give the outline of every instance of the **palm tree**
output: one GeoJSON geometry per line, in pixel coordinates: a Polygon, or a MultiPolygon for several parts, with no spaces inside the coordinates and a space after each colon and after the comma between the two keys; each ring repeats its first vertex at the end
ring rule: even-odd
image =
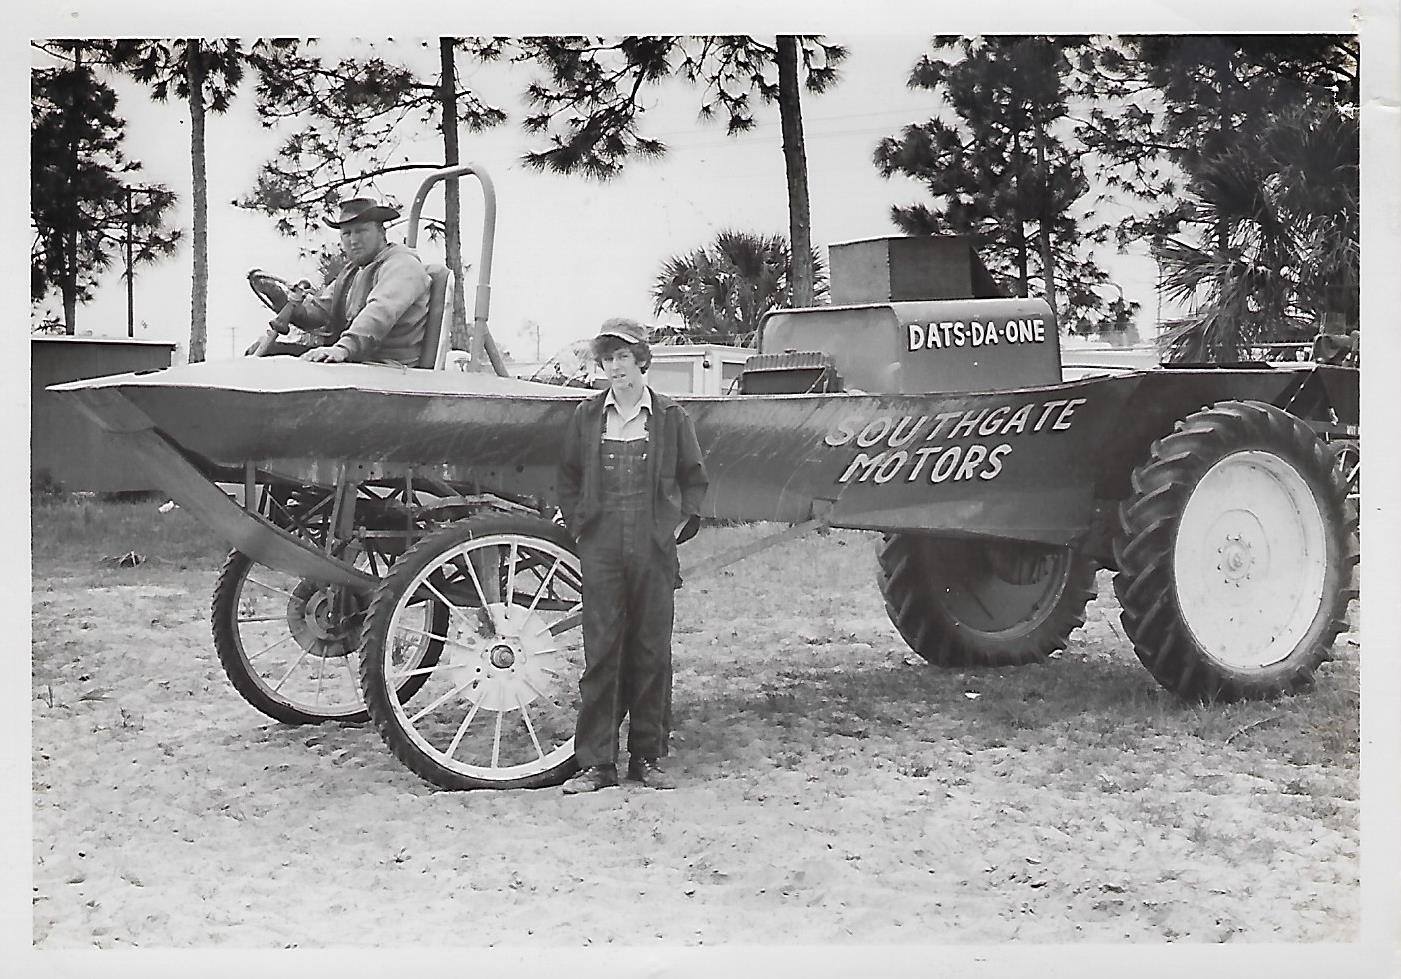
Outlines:
{"type": "Polygon", "coordinates": [[[1323,328],[1356,329],[1358,317],[1358,187],[1359,153],[1357,117],[1331,107],[1301,108],[1282,113],[1258,133],[1199,165],[1190,189],[1190,218],[1195,226],[1210,229],[1199,244],[1179,236],[1164,238],[1155,249],[1164,269],[1164,291],[1171,299],[1192,304],[1191,312],[1163,337],[1167,359],[1179,361],[1226,361],[1240,359],[1253,344],[1307,340],[1323,328]]]}
{"type": "MultiPolygon", "coordinates": [[[[755,341],[762,316],[772,309],[792,304],[794,273],[788,241],[781,235],[767,236],[727,230],[719,232],[711,244],[665,261],[652,289],[655,315],[670,312],[683,318],[685,338],[695,342],[736,343],[744,346],[755,341]]],[[[827,293],[826,273],[819,256],[810,250],[816,300],[824,300],[827,293]]]]}

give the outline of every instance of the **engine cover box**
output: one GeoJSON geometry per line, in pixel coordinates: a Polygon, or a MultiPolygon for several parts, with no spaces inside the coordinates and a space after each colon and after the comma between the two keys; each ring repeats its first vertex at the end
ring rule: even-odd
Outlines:
{"type": "Polygon", "coordinates": [[[953,235],[935,236],[898,236],[858,240],[832,244],[828,250],[830,269],[830,300],[835,305],[858,305],[874,303],[961,299],[966,298],[999,298],[1004,296],[967,238],[953,235]]]}
{"type": "Polygon", "coordinates": [[[770,311],[762,322],[761,352],[769,355],[793,350],[829,353],[848,390],[897,393],[981,391],[1059,383],[1062,379],[1058,332],[1048,305],[1042,300],[1016,298],[905,302],[770,311]]]}

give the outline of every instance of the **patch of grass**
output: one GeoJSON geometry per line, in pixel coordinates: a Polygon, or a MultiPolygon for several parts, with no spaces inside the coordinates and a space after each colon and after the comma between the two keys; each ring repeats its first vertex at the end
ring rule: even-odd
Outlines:
{"type": "Polygon", "coordinates": [[[31,497],[32,554],[36,569],[51,570],[56,567],[96,567],[103,559],[134,551],[150,562],[168,567],[216,569],[228,552],[228,545],[213,535],[191,515],[179,507],[163,514],[155,500],[112,501],[83,496],[70,495],[50,497],[31,497]]]}
{"type": "Polygon", "coordinates": [[[795,714],[798,710],[798,697],[790,691],[764,690],[763,695],[765,703],[758,711],[759,716],[768,718],[780,714],[795,714]]]}

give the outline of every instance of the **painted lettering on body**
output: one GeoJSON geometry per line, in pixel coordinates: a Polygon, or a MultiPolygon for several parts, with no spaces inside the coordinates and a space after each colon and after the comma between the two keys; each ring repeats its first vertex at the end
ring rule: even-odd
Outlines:
{"type": "Polygon", "coordinates": [[[914,322],[905,324],[907,351],[940,350],[967,347],[982,347],[1000,344],[1040,344],[1046,341],[1046,321],[1041,316],[1003,320],[961,320],[914,322]]]}
{"type": "Polygon", "coordinates": [[[995,403],[931,414],[879,414],[841,418],[826,434],[822,442],[833,449],[848,448],[853,454],[842,463],[837,484],[938,483],[995,479],[1004,472],[1014,449],[1014,439],[1055,437],[1056,433],[1071,430],[1077,409],[1087,402],[1087,398],[1062,398],[1013,403],[995,403]]]}

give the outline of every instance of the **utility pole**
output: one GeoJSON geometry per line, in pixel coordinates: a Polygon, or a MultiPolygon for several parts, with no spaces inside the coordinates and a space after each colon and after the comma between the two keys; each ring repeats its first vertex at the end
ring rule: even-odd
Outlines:
{"type": "Polygon", "coordinates": [[[542,329],[539,323],[532,319],[527,319],[523,326],[522,331],[528,338],[533,338],[535,346],[535,362],[540,362],[541,356],[542,329]]]}
{"type": "Polygon", "coordinates": [[[136,213],[133,204],[133,195],[137,193],[149,194],[151,188],[127,185],[125,189],[125,273],[127,293],[127,315],[128,337],[134,339],[134,224],[136,213]]]}
{"type": "Polygon", "coordinates": [[[133,215],[132,200],[133,188],[128,185],[125,189],[125,254],[127,297],[127,315],[128,337],[134,339],[134,303],[133,274],[133,215]]]}

